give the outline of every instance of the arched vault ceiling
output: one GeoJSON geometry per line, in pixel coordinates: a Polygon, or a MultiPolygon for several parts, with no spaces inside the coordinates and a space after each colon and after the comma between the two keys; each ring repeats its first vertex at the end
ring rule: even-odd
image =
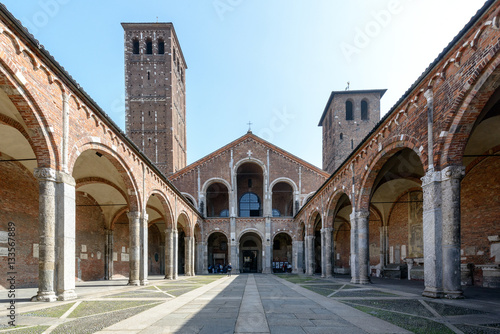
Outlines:
{"type": "Polygon", "coordinates": [[[26,129],[27,129],[23,120],[17,109],[3,89],[0,89],[0,114],[2,114],[17,121],[18,122],[26,129]]]}
{"type": "Polygon", "coordinates": [[[400,196],[409,189],[414,188],[420,188],[421,184],[413,180],[403,179],[395,179],[387,182],[383,184],[376,190],[371,199],[370,203],[377,208],[380,212],[385,222],[386,222],[391,208],[394,203],[398,198],[400,196]]]}
{"type": "Polygon", "coordinates": [[[346,206],[344,206],[337,214],[336,218],[338,221],[338,217],[340,217],[349,222],[350,220],[350,215],[352,212],[352,206],[350,205],[346,206]]]}
{"type": "Polygon", "coordinates": [[[77,187],[77,191],[83,192],[88,194],[100,205],[105,218],[107,223],[111,221],[118,211],[120,211],[126,204],[127,202],[120,192],[113,187],[109,185],[102,183],[92,183],[77,187]],[[125,205],[116,205],[118,204],[125,204],[125,205]]]}
{"type": "Polygon", "coordinates": [[[149,207],[149,202],[148,204],[148,208],[147,206],[146,211],[148,215],[148,221],[153,221],[162,218],[162,217],[158,211],[154,209],[156,209],[157,208],[153,208],[149,207]]]}
{"type": "MultiPolygon", "coordinates": [[[[474,130],[470,137],[465,150],[464,155],[480,155],[486,153],[490,149],[500,145],[500,116],[495,116],[486,119],[477,126],[474,130]]],[[[463,161],[465,167],[471,162],[477,158],[475,157],[464,157],[463,161]]]]}
{"type": "Polygon", "coordinates": [[[91,177],[99,177],[107,180],[121,188],[124,193],[128,193],[124,182],[121,176],[113,164],[104,156],[99,157],[94,150],[89,150],[84,152],[78,157],[73,170],[73,176],[76,180],[91,177]]]}
{"type": "MultiPolygon", "coordinates": [[[[150,207],[152,207],[163,214],[165,214],[165,211],[162,203],[157,195],[153,195],[155,196],[150,196],[147,202],[147,206],[150,207]]],[[[150,222],[152,220],[150,216],[149,218],[150,222]]]]}
{"type": "MultiPolygon", "coordinates": [[[[35,155],[29,143],[23,135],[16,129],[12,127],[6,125],[0,124],[0,152],[9,156],[9,157],[4,156],[0,160],[6,160],[10,158],[15,159],[28,159],[35,158],[35,155]]],[[[37,166],[36,159],[31,161],[21,161],[19,162],[32,172],[37,166]]]]}

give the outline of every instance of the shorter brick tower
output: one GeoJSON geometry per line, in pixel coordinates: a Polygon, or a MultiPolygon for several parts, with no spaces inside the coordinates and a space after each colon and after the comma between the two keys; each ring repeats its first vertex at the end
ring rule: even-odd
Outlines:
{"type": "Polygon", "coordinates": [[[125,43],[126,133],[133,141],[162,172],[168,176],[185,167],[186,163],[186,138],[185,73],[187,66],[184,58],[172,23],[121,23],[125,33],[125,43]]]}
{"type": "Polygon", "coordinates": [[[323,127],[323,170],[332,173],[337,169],[353,150],[366,136],[374,127],[380,119],[380,99],[387,90],[384,89],[380,90],[359,90],[333,91],[330,96],[326,105],[318,126],[323,127]]]}

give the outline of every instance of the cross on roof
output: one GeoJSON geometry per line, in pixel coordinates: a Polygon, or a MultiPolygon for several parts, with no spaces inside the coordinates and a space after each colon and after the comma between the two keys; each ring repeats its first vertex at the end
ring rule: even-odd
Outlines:
{"type": "Polygon", "coordinates": [[[251,129],[251,125],[254,124],[250,121],[247,123],[249,127],[248,132],[251,133],[252,132],[251,129]]]}

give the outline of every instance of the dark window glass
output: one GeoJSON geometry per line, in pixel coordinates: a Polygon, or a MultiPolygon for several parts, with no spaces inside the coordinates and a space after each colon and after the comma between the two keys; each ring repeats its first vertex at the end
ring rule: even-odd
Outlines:
{"type": "Polygon", "coordinates": [[[368,105],[367,101],[363,100],[361,103],[361,119],[364,120],[368,120],[369,118],[368,109],[368,105]]]}
{"type": "Polygon", "coordinates": [[[259,197],[255,193],[249,192],[243,195],[240,199],[239,212],[239,217],[257,217],[261,216],[261,206],[259,197]]]}
{"type": "Polygon", "coordinates": [[[152,54],[152,42],[149,38],[146,42],[146,54],[152,54]]]}
{"type": "Polygon", "coordinates": [[[281,215],[280,211],[277,209],[272,209],[272,216],[275,217],[280,217],[281,215]]]}
{"type": "Polygon", "coordinates": [[[133,43],[133,54],[139,54],[139,41],[136,39],[134,39],[132,45],[133,43]]]}
{"type": "Polygon", "coordinates": [[[164,54],[165,52],[165,45],[164,41],[160,39],[158,42],[158,54],[164,54]]]}
{"type": "Polygon", "coordinates": [[[346,120],[352,120],[354,119],[353,110],[353,105],[351,101],[346,101],[346,120]]]}
{"type": "Polygon", "coordinates": [[[229,217],[229,210],[227,209],[225,209],[220,212],[220,217],[229,217]]]}

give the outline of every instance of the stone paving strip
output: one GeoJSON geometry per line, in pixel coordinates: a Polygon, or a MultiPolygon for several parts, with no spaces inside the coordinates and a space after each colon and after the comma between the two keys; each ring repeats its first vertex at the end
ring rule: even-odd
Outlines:
{"type": "Polygon", "coordinates": [[[437,300],[423,297],[419,294],[411,293],[389,289],[375,285],[359,286],[342,283],[346,281],[332,278],[324,279],[305,280],[299,275],[277,275],[277,279],[284,279],[301,287],[320,294],[341,303],[351,306],[356,309],[404,328],[414,333],[456,333],[467,334],[484,333],[489,334],[500,333],[500,312],[499,303],[479,303],[469,300],[437,300]]]}
{"type": "Polygon", "coordinates": [[[15,333],[19,334],[26,333],[94,333],[104,328],[131,317],[172,299],[177,298],[169,291],[176,291],[176,296],[196,289],[208,283],[209,284],[221,278],[221,276],[194,277],[192,278],[182,278],[176,281],[156,280],[146,287],[118,286],[110,286],[99,289],[99,293],[93,294],[85,294],[77,300],[63,302],[49,303],[19,303],[16,322],[18,326],[14,328],[0,325],[0,333],[15,333]],[[127,299],[122,297],[128,295],[127,299]]]}

